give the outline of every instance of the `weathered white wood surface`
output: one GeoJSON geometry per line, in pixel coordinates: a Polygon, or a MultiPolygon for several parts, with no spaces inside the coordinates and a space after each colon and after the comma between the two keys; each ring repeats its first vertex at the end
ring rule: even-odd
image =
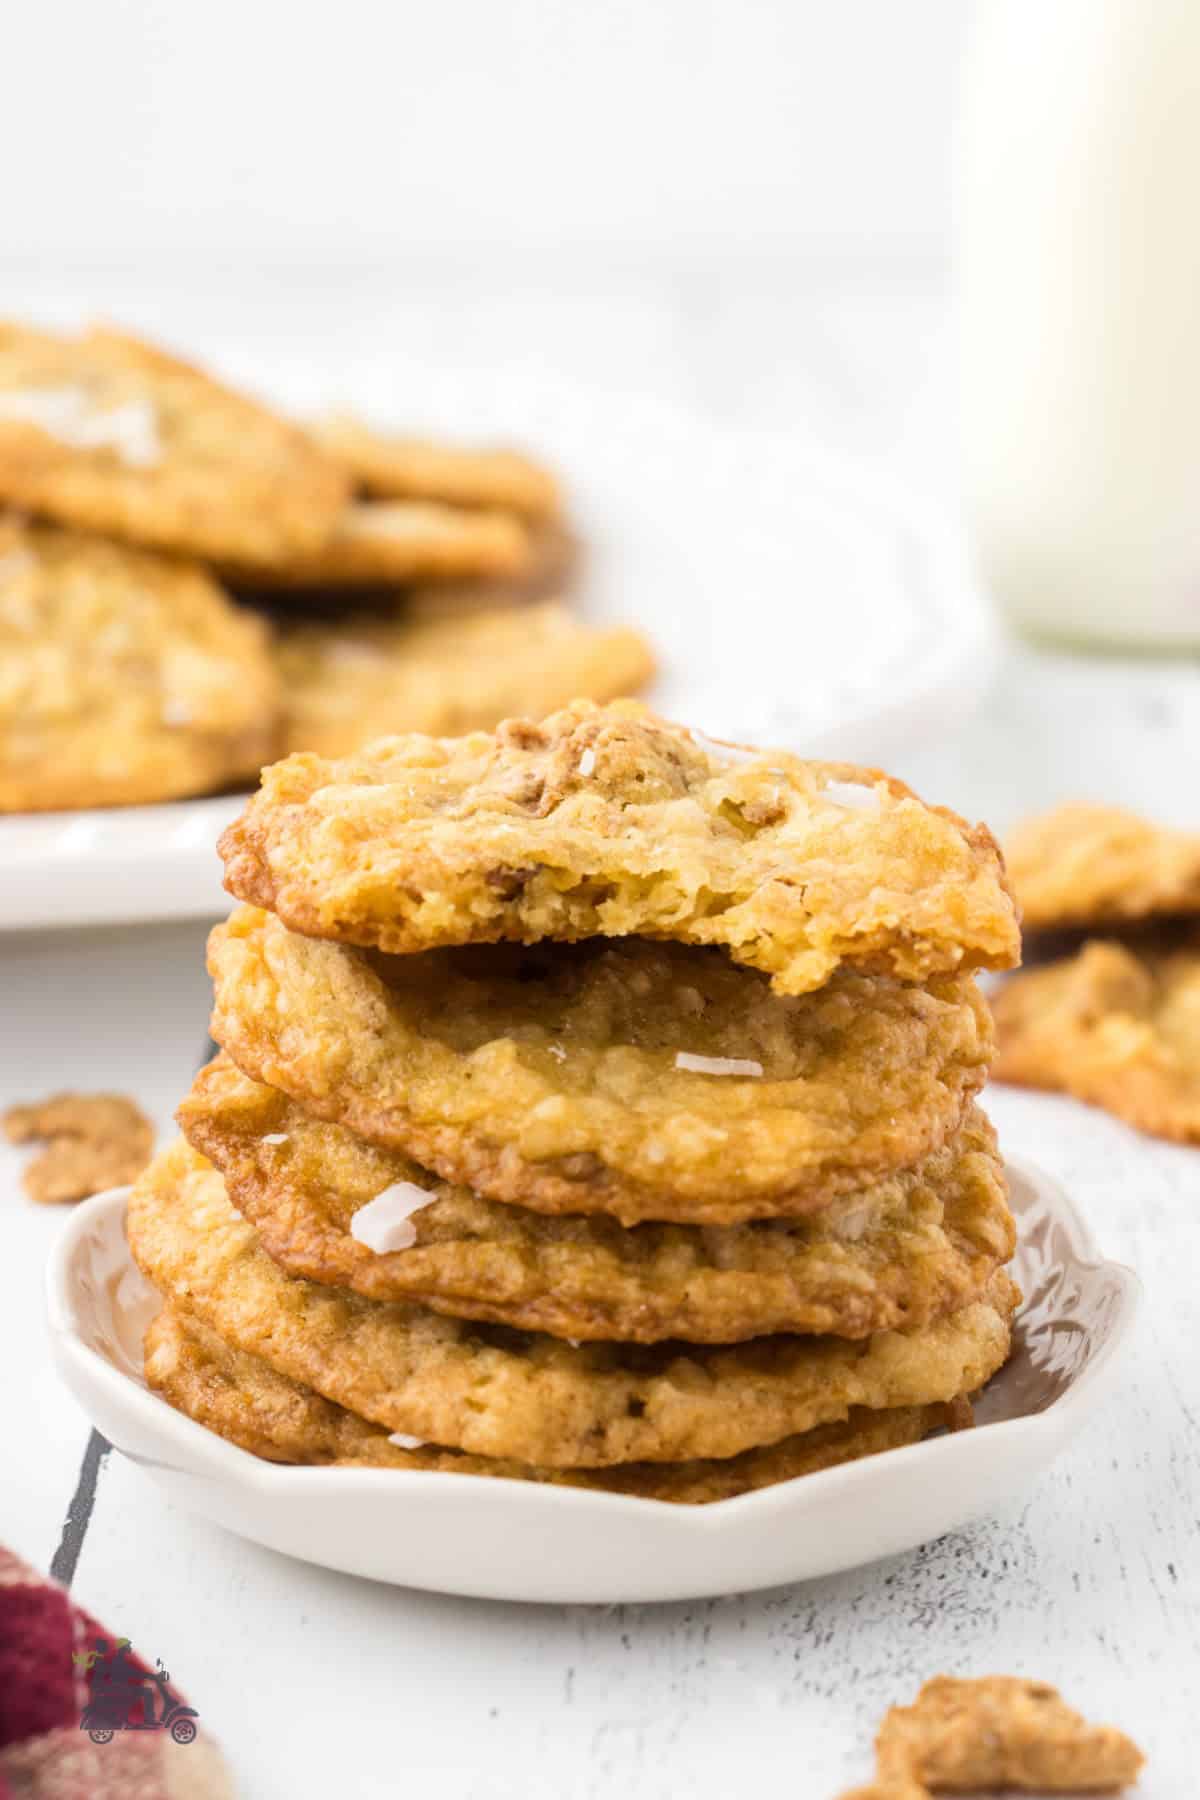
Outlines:
{"type": "MultiPolygon", "coordinates": [[[[1059,1681],[1081,1705],[1123,1723],[1151,1749],[1146,1800],[1193,1794],[1200,1741],[1200,1404],[1195,1286],[1200,1260],[1200,1155],[1142,1140],[1105,1116],[1060,1100],[996,1090],[990,1104],[1006,1144],[1060,1177],[1090,1214],[1105,1251],[1137,1266],[1148,1289],[1144,1322],[1107,1408],[1022,1503],[911,1556],[804,1587],[668,1608],[523,1609],[379,1588],[276,1557],[173,1511],[143,1474],[109,1458],[74,1582],[81,1599],[172,1669],[228,1749],[243,1793],[259,1800],[330,1793],[514,1797],[795,1795],[820,1800],[867,1773],[870,1732],[883,1707],[935,1671],[1027,1671],[1059,1681]]],[[[718,279],[682,278],[670,288],[572,288],[480,300],[472,285],[389,297],[389,327],[445,356],[461,331],[479,345],[648,386],[717,416],[776,425],[790,418],[950,488],[952,463],[941,304],[917,284],[879,292],[793,282],[736,294],[718,279]]],[[[1071,793],[1113,796],[1195,823],[1200,813],[1200,676],[1188,665],[1098,663],[1020,652],[1007,660],[976,722],[955,741],[917,749],[900,768],[931,794],[1004,825],[1022,811],[1071,793]]],[[[0,1103],[72,1083],[129,1089],[165,1123],[203,1046],[206,1000],[200,927],[0,940],[0,1103]]],[[[0,1159],[0,1537],[45,1567],[54,1553],[87,1438],[87,1426],[48,1372],[41,1321],[40,1266],[58,1221],[19,1196],[13,1153],[0,1159]]],[[[171,299],[134,308],[98,282],[90,291],[112,310],[169,325],[171,299]]],[[[356,354],[354,332],[343,328],[335,351],[356,354]]]]}

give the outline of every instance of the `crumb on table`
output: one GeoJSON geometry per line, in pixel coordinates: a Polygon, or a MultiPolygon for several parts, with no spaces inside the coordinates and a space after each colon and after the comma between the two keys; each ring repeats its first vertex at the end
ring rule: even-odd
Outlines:
{"type": "Polygon", "coordinates": [[[1113,1793],[1134,1782],[1145,1759],[1136,1745],[1114,1726],[1092,1726],[1064,1702],[1056,1689],[1043,1682],[1000,1675],[967,1680],[941,1675],[925,1683],[913,1705],[888,1710],[876,1739],[877,1774],[871,1784],[842,1796],[842,1800],[924,1800],[929,1793],[1011,1789],[1049,1793],[1113,1793]]]}
{"type": "Polygon", "coordinates": [[[87,1094],[64,1092],[41,1101],[11,1106],[0,1118],[5,1137],[12,1143],[44,1142],[46,1148],[26,1166],[22,1179],[27,1194],[38,1203],[72,1202],[135,1179],[148,1162],[154,1145],[154,1129],[142,1110],[128,1096],[112,1093],[87,1094]]]}

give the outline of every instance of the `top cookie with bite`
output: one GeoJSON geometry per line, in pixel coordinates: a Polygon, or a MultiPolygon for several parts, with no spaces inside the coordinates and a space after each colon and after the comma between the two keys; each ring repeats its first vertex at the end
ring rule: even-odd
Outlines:
{"type": "Polygon", "coordinates": [[[455,740],[413,735],[381,739],[342,761],[297,754],[264,771],[261,788],[220,841],[228,889],[238,897],[267,908],[297,932],[402,953],[472,943],[635,935],[723,947],[735,961],[766,971],[782,994],[812,991],[843,964],[919,982],[938,972],[1012,966],[1019,956],[1019,932],[1000,852],[988,832],[922,800],[879,771],[715,744],[627,700],[600,706],[578,700],[539,724],[519,719],[455,740]]]}

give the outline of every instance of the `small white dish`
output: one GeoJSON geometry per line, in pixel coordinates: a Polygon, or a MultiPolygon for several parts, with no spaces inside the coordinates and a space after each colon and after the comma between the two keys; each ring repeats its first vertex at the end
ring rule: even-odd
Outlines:
{"type": "MultiPolygon", "coordinates": [[[[430,430],[481,441],[514,437],[535,447],[563,471],[586,554],[579,608],[589,619],[637,623],[658,647],[662,672],[648,698],[665,713],[724,738],[885,765],[924,737],[952,731],[973,705],[991,663],[991,626],[956,529],[939,513],[872,468],[802,440],[719,429],[681,409],[535,377],[531,372],[408,370],[403,388],[406,415],[430,430]]],[[[214,843],[245,802],[229,796],[153,806],[0,816],[0,931],[222,915],[228,908],[214,843]]],[[[366,393],[343,396],[351,410],[371,405],[366,393]]],[[[295,399],[281,383],[276,398],[294,410],[295,399]]]]}
{"type": "Polygon", "coordinates": [[[128,1255],[123,1226],[127,1189],[102,1194],[75,1210],[52,1255],[48,1271],[49,1320],[57,1368],[92,1421],[120,1452],[144,1467],[181,1506],[275,1550],[364,1577],[447,1593],[526,1602],[639,1602],[676,1600],[763,1588],[827,1574],[915,1548],[1004,1503],[1049,1464],[1099,1403],[1136,1311],[1141,1286],[1131,1270],[1102,1260],[1079,1213],[1058,1186],[1028,1164],[1007,1167],[1021,1236],[1014,1272],[1024,1291],[1013,1356],[976,1405],[978,1426],[716,1504],[690,1506],[506,1480],[437,1473],[279,1467],[254,1458],[181,1415],[147,1390],[142,1379],[141,1338],[158,1300],[128,1255]]]}

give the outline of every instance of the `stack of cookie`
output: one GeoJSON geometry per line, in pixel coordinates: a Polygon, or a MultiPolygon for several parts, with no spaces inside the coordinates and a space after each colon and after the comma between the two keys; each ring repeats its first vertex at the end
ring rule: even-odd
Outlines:
{"type": "Polygon", "coordinates": [[[1139,1130],[1174,1141],[1200,1144],[1200,834],[1165,827],[1118,808],[1095,804],[1070,804],[1025,822],[1010,841],[1011,864],[1033,957],[1039,964],[1008,981],[994,1001],[999,1047],[997,1074],[1002,1080],[1063,1092],[1103,1107],[1139,1130]]]}
{"type": "Polygon", "coordinates": [[[457,731],[494,723],[512,708],[549,709],[582,692],[603,699],[642,687],[654,669],[650,649],[635,630],[587,627],[553,597],[564,592],[570,546],[553,477],[522,455],[388,439],[343,422],[304,430],[177,359],[111,330],[64,338],[0,323],[0,812],[164,801],[245,782],[282,750],[311,748],[340,755],[382,729],[457,731]],[[462,617],[483,604],[504,611],[462,617]]]}
{"type": "Polygon", "coordinates": [[[1016,1292],[1005,1269],[1015,1238],[993,1132],[975,1100],[991,1060],[990,1018],[970,972],[1015,961],[1017,922],[992,839],[877,773],[725,748],[662,722],[634,703],[576,704],[549,719],[455,740],[393,737],[341,763],[300,755],[274,767],[222,845],[229,889],[244,903],[210,940],[218,1055],[179,1109],[184,1136],[136,1185],[127,1222],[134,1256],[165,1302],[147,1340],[147,1378],[173,1404],[250,1451],[279,1460],[464,1471],[589,1485],[679,1501],[714,1500],[916,1439],[969,1416],[969,1399],[1006,1359],[1016,1292]]]}

